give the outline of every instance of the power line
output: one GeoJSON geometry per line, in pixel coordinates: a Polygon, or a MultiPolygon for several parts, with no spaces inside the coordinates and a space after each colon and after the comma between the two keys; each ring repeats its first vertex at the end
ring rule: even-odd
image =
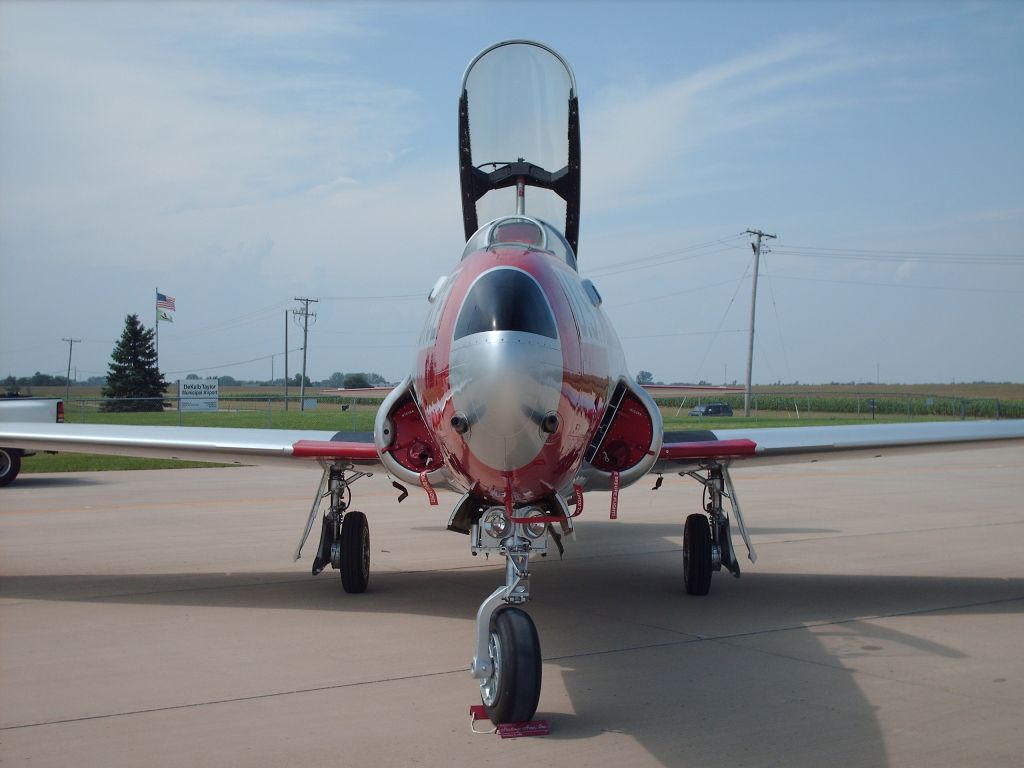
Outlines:
{"type": "Polygon", "coordinates": [[[728,237],[657,253],[650,256],[635,259],[624,265],[610,265],[606,267],[601,267],[588,271],[589,276],[600,277],[658,267],[695,258],[717,254],[736,247],[730,243],[744,236],[744,232],[728,237]],[[716,246],[725,246],[713,251],[700,253],[716,246]]]}
{"type": "Polygon", "coordinates": [[[893,256],[951,257],[1009,259],[1024,260],[1024,254],[1004,254],[969,252],[910,250],[875,249],[847,248],[839,248],[819,246],[809,246],[791,245],[787,243],[782,243],[773,250],[780,253],[782,249],[806,251],[893,256]]]}
{"type": "Polygon", "coordinates": [[[720,330],[721,329],[712,331],[708,330],[702,331],[696,331],[669,333],[640,335],[626,336],[621,337],[622,340],[650,339],[651,338],[667,338],[689,336],[696,336],[726,334],[739,333],[745,333],[747,329],[740,329],[720,330]]]}
{"type": "Polygon", "coordinates": [[[929,256],[905,256],[874,254],[845,254],[810,251],[799,251],[783,248],[775,248],[773,252],[783,255],[822,259],[898,264],[909,263],[916,263],[942,265],[961,265],[974,267],[985,266],[1010,267],[1024,267],[1024,261],[1016,257],[1001,258],[980,256],[967,258],[963,257],[929,256]]]}
{"type": "Polygon", "coordinates": [[[828,283],[858,285],[891,288],[983,293],[1017,294],[1024,293],[1022,290],[999,288],[976,288],[960,286],[944,286],[913,284],[893,283],[874,281],[866,281],[846,279],[833,279],[772,273],[772,277],[776,279],[806,281],[828,283]]]}
{"type": "Polygon", "coordinates": [[[211,332],[231,329],[254,322],[270,315],[287,304],[287,301],[279,301],[273,305],[205,326],[190,329],[186,332],[174,334],[176,339],[186,338],[200,334],[206,334],[211,332]]]}
{"type": "Polygon", "coordinates": [[[717,335],[725,321],[750,268],[749,262],[745,267],[744,271],[740,278],[736,283],[736,288],[722,315],[717,328],[716,333],[712,338],[697,369],[694,380],[698,381],[704,365],[717,340],[717,335]]]}
{"type": "MultiPolygon", "coordinates": [[[[787,378],[792,381],[792,370],[789,362],[787,349],[784,341],[779,313],[770,274],[764,273],[769,287],[769,289],[776,322],[776,327],[779,338],[779,342],[783,357],[787,378]]],[[[767,258],[765,258],[765,265],[767,268],[767,258]]]]}
{"type": "Polygon", "coordinates": [[[679,296],[703,291],[707,289],[724,285],[731,285],[735,280],[730,279],[689,288],[684,290],[656,296],[646,297],[638,300],[627,302],[604,305],[609,309],[615,309],[632,306],[640,304],[647,304],[667,298],[674,298],[679,296]]]}
{"type": "Polygon", "coordinates": [[[426,294],[421,293],[407,294],[375,295],[331,296],[322,296],[317,301],[352,301],[375,300],[400,300],[425,299],[426,294]]]}
{"type": "MultiPolygon", "coordinates": [[[[228,363],[199,367],[194,366],[184,369],[172,371],[166,371],[165,374],[172,375],[199,371],[218,370],[224,368],[228,368],[266,360],[284,354],[283,351],[246,360],[228,363]]],[[[301,347],[288,350],[289,353],[301,350],[301,347]]]]}

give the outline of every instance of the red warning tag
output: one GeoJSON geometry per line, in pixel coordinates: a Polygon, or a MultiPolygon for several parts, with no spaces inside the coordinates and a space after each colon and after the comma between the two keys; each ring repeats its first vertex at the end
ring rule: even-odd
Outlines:
{"type": "Polygon", "coordinates": [[[612,474],[611,505],[610,506],[610,519],[614,520],[617,519],[618,500],[620,487],[620,477],[619,472],[615,471],[612,474]]]}
{"type": "Polygon", "coordinates": [[[426,470],[419,472],[419,480],[421,485],[427,494],[431,506],[435,506],[438,505],[438,500],[436,492],[431,485],[428,478],[428,472],[426,470]]]}
{"type": "Polygon", "coordinates": [[[519,723],[503,724],[497,726],[497,732],[503,739],[508,738],[514,738],[534,736],[545,736],[550,734],[550,729],[547,720],[538,720],[519,723]]]}
{"type": "Polygon", "coordinates": [[[583,487],[580,485],[575,485],[573,486],[575,501],[575,509],[571,517],[578,517],[583,511],[584,506],[583,487]]]}
{"type": "MultiPolygon", "coordinates": [[[[503,738],[513,738],[550,735],[550,728],[547,720],[539,720],[516,723],[500,724],[493,731],[503,738]]],[[[489,720],[486,709],[483,705],[470,705],[470,712],[471,724],[483,720],[489,720]]],[[[474,728],[474,732],[479,734],[490,733],[492,731],[476,731],[474,728]]]]}

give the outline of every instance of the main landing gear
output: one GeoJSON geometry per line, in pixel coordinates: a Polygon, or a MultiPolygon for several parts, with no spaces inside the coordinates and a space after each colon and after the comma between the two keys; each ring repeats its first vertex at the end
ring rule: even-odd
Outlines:
{"type": "Polygon", "coordinates": [[[320,542],[312,567],[312,575],[317,575],[328,565],[341,571],[341,581],[345,592],[360,593],[367,589],[370,575],[370,542],[368,520],[362,512],[349,510],[351,499],[350,484],[363,477],[370,477],[372,473],[356,471],[349,465],[340,462],[324,463],[324,471],[302,537],[294,555],[294,560],[298,560],[303,546],[309,535],[323,499],[330,497],[329,507],[323,516],[320,542]]]}
{"type": "Polygon", "coordinates": [[[684,584],[688,594],[702,596],[709,593],[712,573],[721,570],[723,564],[736,578],[740,578],[740,569],[731,541],[730,519],[724,510],[723,499],[728,499],[742,538],[747,548],[750,561],[754,563],[757,557],[746,530],[738,500],[726,465],[713,462],[703,466],[706,476],[694,471],[681,473],[692,477],[704,486],[704,514],[692,514],[686,517],[683,540],[684,584]]]}
{"type": "Polygon", "coordinates": [[[539,509],[516,510],[511,520],[503,507],[492,507],[484,511],[470,531],[473,553],[499,553],[506,557],[505,584],[497,588],[480,606],[476,620],[476,647],[470,670],[472,677],[479,680],[482,701],[493,724],[529,721],[537,711],[542,681],[542,663],[539,639],[533,620],[519,607],[529,600],[529,560],[531,553],[546,554],[548,532],[557,537],[549,522],[556,518],[566,532],[571,532],[571,519],[559,497],[560,514],[552,518],[539,509]]]}

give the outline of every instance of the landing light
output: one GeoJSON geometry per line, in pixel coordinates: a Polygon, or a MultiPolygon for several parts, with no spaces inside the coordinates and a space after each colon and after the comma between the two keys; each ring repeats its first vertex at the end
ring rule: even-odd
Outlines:
{"type": "MultiPolygon", "coordinates": [[[[545,535],[547,528],[547,523],[542,521],[537,522],[532,522],[524,524],[526,536],[531,539],[539,539],[545,535]]],[[[542,518],[545,516],[543,511],[539,509],[533,508],[526,511],[521,517],[528,518],[538,517],[542,518]]]]}
{"type": "Polygon", "coordinates": [[[491,508],[482,516],[481,525],[484,532],[490,538],[499,540],[505,537],[509,534],[511,526],[508,518],[502,509],[498,508],[491,508]]]}

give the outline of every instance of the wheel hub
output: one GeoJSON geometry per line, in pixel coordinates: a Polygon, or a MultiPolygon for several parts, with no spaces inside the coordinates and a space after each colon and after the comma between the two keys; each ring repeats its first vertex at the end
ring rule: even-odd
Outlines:
{"type": "Polygon", "coordinates": [[[496,704],[500,685],[501,655],[501,644],[496,632],[492,631],[489,638],[488,651],[491,667],[491,675],[480,682],[480,686],[482,701],[487,707],[492,707],[496,704]]]}

